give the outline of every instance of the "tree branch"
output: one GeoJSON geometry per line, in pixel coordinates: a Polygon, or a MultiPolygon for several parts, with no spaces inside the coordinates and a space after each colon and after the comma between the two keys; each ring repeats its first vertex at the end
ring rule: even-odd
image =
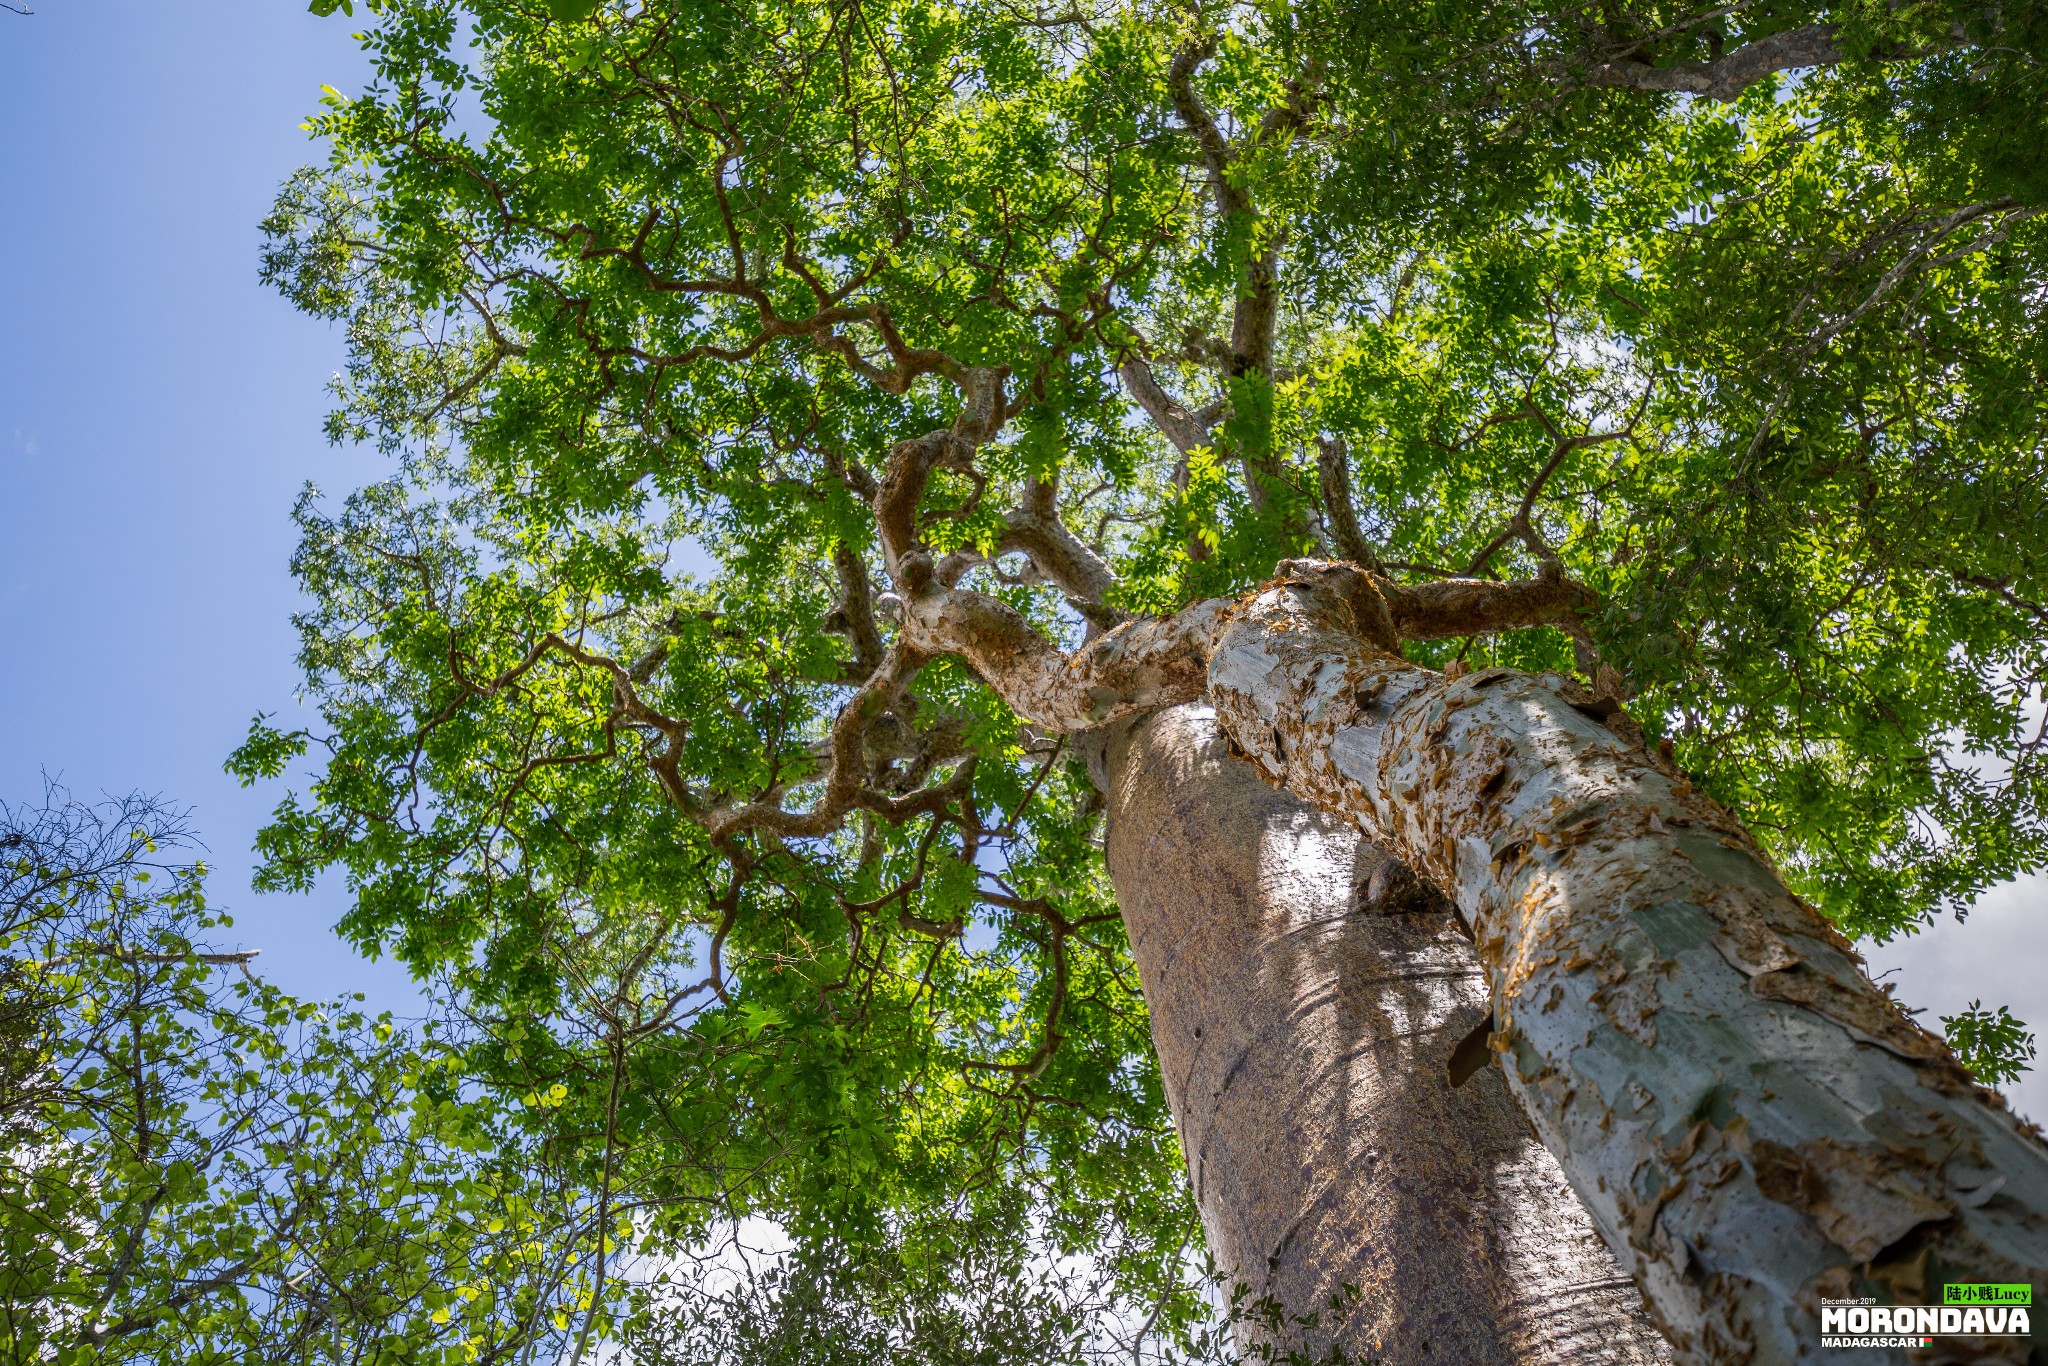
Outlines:
{"type": "Polygon", "coordinates": [[[1023,508],[1009,512],[1000,544],[1004,550],[1018,550],[1029,556],[1036,567],[1078,607],[1101,607],[1114,584],[1114,574],[1106,562],[1074,534],[1057,515],[1039,515],[1023,508]]]}
{"type": "MultiPolygon", "coordinates": [[[[1019,714],[1051,730],[1071,732],[1207,695],[1209,653],[1239,607],[1223,598],[1200,601],[1167,618],[1131,620],[1068,653],[1044,637],[1023,615],[996,598],[936,584],[907,604],[902,636],[919,651],[960,656],[1019,714]]],[[[1383,650],[1396,651],[1401,640],[1444,638],[1574,622],[1596,602],[1590,590],[1567,579],[1547,577],[1508,582],[1454,578],[1408,587],[1351,566],[1311,560],[1283,561],[1275,577],[1250,597],[1288,580],[1335,581],[1353,607],[1353,630],[1383,650]]]]}
{"type": "MultiPolygon", "coordinates": [[[[1378,586],[1387,601],[1397,636],[1404,640],[1438,639],[1487,634],[1536,626],[1576,623],[1582,614],[1598,604],[1591,589],[1564,577],[1541,577],[1506,582],[1452,578],[1407,587],[1382,580],[1378,586]]],[[[1313,562],[1295,561],[1281,565],[1282,570],[1304,571],[1313,562]]]]}
{"type": "Polygon", "coordinates": [[[1975,241],[1933,261],[1946,262],[2001,240],[2011,227],[2041,211],[2040,205],[2021,208],[2011,197],[1964,206],[1926,225],[1922,238],[1885,272],[1868,295],[1844,316],[1820,330],[1794,352],[1785,378],[1770,402],[1746,453],[1754,457],[1771,434],[1776,417],[1789,393],[1794,374],[1824,348],[1889,297],[1909,272],[1953,233],[1968,224],[1997,213],[2009,214],[2000,224],[1980,235],[1975,241]]]}
{"type": "MultiPolygon", "coordinates": [[[[95,1346],[148,1329],[192,1303],[234,1283],[258,1265],[260,1258],[251,1255],[229,1265],[212,1274],[190,1282],[158,1305],[146,1311],[130,1314],[112,1324],[101,1327],[86,1327],[79,1333],[83,1341],[95,1346]]],[[[298,1212],[295,1208],[288,1222],[296,1222],[298,1212]]]]}
{"type": "Polygon", "coordinates": [[[1089,642],[1069,655],[1039,633],[1022,614],[995,598],[961,589],[935,588],[907,603],[903,635],[923,651],[961,656],[1022,716],[1054,731],[1079,731],[1114,718],[1201,697],[1206,687],[1206,661],[1210,643],[1231,607],[1218,598],[1196,603],[1170,618],[1129,621],[1089,642]]]}
{"type": "Polygon", "coordinates": [[[1539,423],[1554,444],[1549,457],[1530,482],[1506,526],[1476,554],[1466,573],[1467,577],[1479,575],[1491,558],[1512,539],[1519,538],[1555,577],[1562,575],[1562,564],[1555,550],[1537,533],[1532,520],[1533,509],[1548,482],[1572,452],[1630,437],[1649,397],[1646,390],[1643,404],[1625,426],[1605,432],[1587,432],[1566,438],[1555,423],[1532,399],[1505,420],[1533,419],[1539,423]]]}
{"type": "Polygon", "coordinates": [[[128,965],[185,963],[198,963],[213,966],[238,966],[247,971],[247,965],[261,954],[261,949],[229,952],[193,951],[144,951],[117,942],[76,945],[73,951],[43,960],[30,960],[29,965],[45,970],[76,961],[88,953],[109,958],[128,965]]]}
{"type": "Polygon", "coordinates": [[[1231,184],[1228,174],[1231,159],[1228,143],[1193,89],[1193,75],[1216,50],[1216,40],[1212,37],[1186,44],[1175,53],[1166,75],[1166,85],[1176,113],[1195,140],[1208,173],[1208,181],[1219,215],[1226,217],[1252,213],[1251,203],[1241,188],[1231,184]]]}
{"type": "Polygon", "coordinates": [[[1212,444],[1211,431],[1214,420],[1204,421],[1167,393],[1159,384],[1149,364],[1141,358],[1134,357],[1119,366],[1118,373],[1126,389],[1151,419],[1160,432],[1185,456],[1198,448],[1212,444]]]}
{"type": "Polygon", "coordinates": [[[1679,63],[1667,66],[1655,66],[1638,52],[1591,66],[1583,75],[1586,84],[1599,87],[1620,87],[1639,91],[1695,94],[1723,102],[1733,101],[1751,84],[1778,71],[1838,64],[1848,57],[1838,41],[1838,25],[1819,23],[1772,34],[1748,43],[1710,63],[1679,63]]]}
{"type": "Polygon", "coordinates": [[[933,572],[930,557],[923,552],[916,531],[917,510],[932,471],[937,468],[967,469],[976,449],[999,431],[1007,416],[1004,386],[1009,367],[972,367],[963,371],[959,380],[966,400],[951,427],[896,444],[871,502],[887,566],[900,592],[916,593],[933,572]]]}
{"type": "Polygon", "coordinates": [[[1338,556],[1374,573],[1384,575],[1384,567],[1377,553],[1364,536],[1357,517],[1350,475],[1347,445],[1341,437],[1318,437],[1318,466],[1325,517],[1333,550],[1338,556]]]}
{"type": "Polygon", "coordinates": [[[926,660],[926,654],[899,642],[872,676],[839,713],[830,731],[830,765],[818,803],[808,812],[790,812],[773,801],[758,801],[711,811],[704,816],[704,826],[714,840],[723,842],[746,830],[759,829],[784,837],[812,837],[832,832],[856,806],[896,819],[940,808],[951,793],[948,786],[920,790],[900,798],[866,788],[866,734],[873,722],[896,703],[926,660]]]}
{"type": "MultiPolygon", "coordinates": [[[[1232,181],[1233,151],[1194,89],[1193,78],[1202,63],[1215,53],[1216,43],[1212,38],[1182,46],[1169,65],[1166,83],[1176,114],[1195,140],[1202,157],[1217,210],[1228,231],[1234,220],[1243,219],[1245,231],[1255,231],[1256,208],[1246,190],[1232,181]]],[[[1277,233],[1253,246],[1234,307],[1228,373],[1234,377],[1251,373],[1270,374],[1278,306],[1277,233]]],[[[1298,123],[1302,113],[1300,92],[1292,90],[1288,103],[1267,114],[1275,134],[1298,123]]],[[[1253,504],[1263,506],[1265,494],[1256,477],[1248,478],[1253,504]]]]}
{"type": "Polygon", "coordinates": [[[833,546],[832,557],[841,585],[840,597],[825,625],[825,629],[844,633],[854,650],[854,664],[860,675],[869,677],[880,666],[886,648],[874,619],[872,589],[865,564],[859,552],[842,541],[833,546]]]}

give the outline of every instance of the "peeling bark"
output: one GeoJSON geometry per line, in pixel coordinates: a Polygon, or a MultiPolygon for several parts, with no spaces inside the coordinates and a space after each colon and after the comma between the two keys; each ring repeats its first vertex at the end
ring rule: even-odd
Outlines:
{"type": "MultiPolygon", "coordinates": [[[[1204,696],[1209,688],[1206,662],[1220,633],[1227,629],[1239,607],[1225,599],[1200,600],[1168,618],[1128,621],[1068,653],[1044,638],[1022,614],[994,597],[951,587],[945,570],[935,573],[927,560],[910,577],[922,587],[905,605],[903,643],[923,654],[955,654],[965,659],[1024,717],[1050,729],[1077,731],[1204,696]]],[[[1459,636],[1572,619],[1590,597],[1582,587],[1561,578],[1508,581],[1453,579],[1405,587],[1352,571],[1345,604],[1347,628],[1390,651],[1402,640],[1459,636]]]]}
{"type": "MultiPolygon", "coordinates": [[[[1344,816],[1451,894],[1474,931],[1496,1021],[1492,1044],[1506,1078],[1686,1363],[1817,1360],[1820,1298],[1870,1294],[1883,1303],[1923,1303],[1952,1281],[2032,1282],[2037,1304],[2048,1289],[2048,1149],[1865,977],[1851,948],[1816,911],[1795,899],[1733,816],[1573,701],[1565,679],[1490,669],[1449,681],[1362,640],[1355,608],[1357,570],[1295,563],[1232,618],[1211,656],[1210,693],[1226,731],[1271,781],[1344,816]]],[[[1912,1361],[2026,1360],[2027,1345],[1984,1343],[1959,1356],[1955,1342],[1913,1354],[1912,1361]]],[[[1908,1360],[1901,1350],[1858,1353],[1857,1360],[1908,1360]]]]}
{"type": "Polygon", "coordinates": [[[1445,1063],[1487,1010],[1485,985],[1471,948],[1440,897],[1404,897],[1393,865],[1349,825],[1270,788],[1226,753],[1211,710],[1198,703],[1143,718],[1111,735],[1102,766],[1110,804],[1106,854],[1145,991],[1158,1055],[1212,1252],[1225,1276],[1294,1316],[1322,1312],[1317,1330],[1292,1329],[1273,1345],[1317,1354],[1339,1344],[1355,1359],[1482,1366],[1664,1362],[1670,1359],[1627,1279],[1493,1071],[1454,1088],[1445,1063]],[[1326,1306],[1347,1282],[1363,1292],[1354,1313],[1333,1333],[1326,1306]]]}

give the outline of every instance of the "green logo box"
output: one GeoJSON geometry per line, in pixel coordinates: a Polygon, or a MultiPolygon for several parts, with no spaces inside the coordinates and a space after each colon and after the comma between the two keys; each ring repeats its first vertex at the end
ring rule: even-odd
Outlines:
{"type": "Polygon", "coordinates": [[[1944,1285],[1942,1303],[1948,1305],[2017,1305],[2030,1306],[2032,1302],[2032,1286],[2025,1283],[1966,1283],[1944,1285]]]}

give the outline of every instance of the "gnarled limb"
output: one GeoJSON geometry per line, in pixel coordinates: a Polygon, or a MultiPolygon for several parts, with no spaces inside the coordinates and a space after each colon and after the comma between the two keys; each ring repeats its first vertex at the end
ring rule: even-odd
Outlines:
{"type": "MultiPolygon", "coordinates": [[[[1007,367],[971,369],[963,375],[966,402],[951,427],[893,447],[884,476],[870,498],[890,575],[906,598],[929,592],[953,593],[960,578],[985,557],[973,550],[954,551],[935,563],[918,538],[916,512],[934,468],[969,469],[976,449],[999,433],[1008,413],[1004,391],[1007,367]]],[[[1058,515],[1056,482],[1034,480],[1026,486],[1022,505],[1008,512],[995,554],[1023,552],[1047,580],[1058,586],[1094,626],[1104,630],[1121,620],[1121,614],[1104,604],[1115,578],[1106,561],[1069,529],[1058,515]]]]}
{"type": "Polygon", "coordinates": [[[874,617],[872,589],[866,565],[857,551],[842,541],[833,546],[832,557],[841,585],[840,597],[826,623],[826,628],[845,635],[854,652],[853,664],[863,676],[870,675],[881,665],[885,647],[874,617]]]}
{"type": "MultiPolygon", "coordinates": [[[[1194,89],[1194,74],[1217,50],[1214,37],[1180,47],[1168,66],[1166,84],[1176,115],[1195,140],[1207,174],[1207,182],[1220,219],[1226,222],[1256,218],[1256,206],[1233,169],[1246,141],[1289,136],[1306,121],[1309,102],[1298,83],[1290,82],[1283,102],[1267,110],[1254,130],[1246,132],[1239,148],[1232,148],[1194,89]]],[[[1271,372],[1278,307],[1278,234],[1271,235],[1247,261],[1233,313],[1227,370],[1232,376],[1271,372]]]]}
{"type": "Polygon", "coordinates": [[[1200,602],[1169,618],[1128,621],[1068,654],[1043,636],[1021,613],[995,598],[963,589],[935,588],[906,603],[903,638],[929,654],[955,654],[968,662],[1022,716],[1049,729],[1074,732],[1120,717],[1200,697],[1205,687],[1205,664],[1211,639],[1230,609],[1221,598],[1200,602]]]}
{"type": "Polygon", "coordinates": [[[922,789],[900,798],[865,787],[867,731],[880,715],[897,704],[926,659],[924,655],[899,643],[858,693],[841,710],[830,731],[830,762],[822,793],[810,812],[791,812],[772,800],[719,808],[704,814],[703,824],[714,840],[724,841],[746,830],[757,829],[785,837],[817,836],[836,830],[850,811],[861,806],[897,820],[943,806],[948,794],[942,789],[922,789]]]}
{"type": "MultiPolygon", "coordinates": [[[[1737,5],[1653,34],[1622,52],[1606,54],[1576,71],[1575,78],[1591,86],[1616,87],[1647,92],[1691,94],[1730,103],[1755,82],[1778,72],[1838,65],[1850,61],[1853,55],[1841,40],[1841,25],[1818,21],[1758,37],[1707,62],[1652,63],[1645,54],[1661,41],[1683,35],[1705,19],[1717,18],[1743,6],[1737,5]]],[[[1910,60],[1976,44],[1963,23],[1953,22],[1949,42],[1914,49],[1890,44],[1866,55],[1881,60],[1910,60]]],[[[1981,14],[1994,30],[2000,26],[2000,12],[1989,6],[1981,14]]]]}
{"type": "MultiPolygon", "coordinates": [[[[1029,557],[1042,574],[1080,607],[1101,606],[1114,584],[1114,576],[1106,562],[1072,532],[1058,516],[1019,509],[1006,514],[1000,549],[1021,551],[1029,557]]],[[[1111,613],[1113,625],[1116,615],[1112,609],[1102,608],[1111,613]]]]}
{"type": "MultiPolygon", "coordinates": [[[[1209,650],[1232,609],[1223,599],[1199,601],[1168,619],[1127,622],[1068,654],[1042,635],[1023,615],[998,599],[953,586],[974,560],[956,553],[937,565],[916,538],[915,511],[931,471],[943,462],[962,463],[1001,426],[1003,371],[979,371],[982,398],[964,409],[952,428],[896,445],[872,503],[886,556],[901,595],[902,644],[926,655],[951,654],[966,659],[1020,715],[1054,730],[1076,730],[1202,696],[1209,650]]],[[[1401,640],[1474,634],[1572,620],[1591,600],[1587,590],[1559,576],[1509,583],[1454,578],[1410,587],[1355,570],[1353,630],[1393,651],[1401,640]]],[[[1107,587],[1107,568],[1049,553],[1046,560],[1081,588],[1107,587]]],[[[1049,552],[1059,548],[1041,501],[1021,509],[1014,527],[1036,522],[1049,552]]]]}
{"type": "MultiPolygon", "coordinates": [[[[1272,379],[1279,296],[1279,254],[1283,233],[1271,222],[1263,223],[1236,164],[1260,139],[1291,138],[1306,122],[1311,101],[1298,82],[1288,81],[1284,101],[1274,106],[1232,146],[1202,102],[1194,84],[1195,73],[1215,52],[1218,42],[1212,37],[1183,44],[1169,64],[1165,82],[1176,114],[1197,143],[1220,221],[1228,231],[1248,233],[1254,240],[1237,285],[1227,354],[1222,358],[1224,374],[1233,380],[1255,375],[1272,379]]],[[[1254,510],[1264,510],[1281,475],[1269,452],[1256,449],[1239,451],[1247,494],[1254,510]]]]}
{"type": "Polygon", "coordinates": [[[918,549],[917,509],[933,469],[969,469],[975,450],[999,431],[1007,415],[1004,387],[1008,367],[974,368],[962,374],[962,387],[966,400],[951,426],[896,444],[871,502],[887,566],[900,591],[915,592],[931,574],[931,560],[918,549]]]}
{"type": "Polygon", "coordinates": [[[1207,183],[1220,218],[1252,213],[1251,203],[1242,186],[1234,183],[1228,173],[1232,157],[1228,142],[1193,88],[1194,73],[1216,52],[1217,39],[1210,37],[1184,44],[1171,59],[1166,75],[1166,86],[1177,116],[1194,138],[1207,172],[1207,183]]]}
{"type": "Polygon", "coordinates": [[[1403,641],[1489,634],[1535,626],[1574,623],[1597,603],[1595,595],[1582,585],[1560,576],[1540,576],[1533,579],[1507,581],[1449,578],[1407,587],[1379,579],[1376,584],[1387,601],[1397,636],[1403,641]]]}
{"type": "MultiPolygon", "coordinates": [[[[1018,713],[1052,730],[1076,731],[1205,695],[1207,661],[1218,637],[1241,608],[1225,599],[1202,600],[1165,619],[1131,620],[1068,653],[1042,635],[1022,614],[994,597],[940,584],[928,576],[926,590],[904,604],[903,639],[927,654],[953,654],[965,659],[1018,713]]],[[[1405,586],[1349,569],[1345,629],[1392,652],[1401,640],[1456,637],[1572,621],[1594,601],[1585,587],[1559,577],[1505,582],[1457,579],[1405,586]]],[[[1287,562],[1282,572],[1312,562],[1287,562]]]]}

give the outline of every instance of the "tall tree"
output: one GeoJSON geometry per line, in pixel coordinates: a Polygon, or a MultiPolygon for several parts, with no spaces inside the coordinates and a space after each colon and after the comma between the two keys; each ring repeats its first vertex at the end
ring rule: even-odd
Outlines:
{"type": "MultiPolygon", "coordinates": [[[[1102,800],[1076,753],[1120,790],[1112,723],[1204,698],[1237,753],[1448,893],[1486,979],[1491,1022],[1453,1055],[1494,1059],[1682,1360],[1790,1360],[1812,1345],[1820,1295],[1922,1299],[1946,1280],[2043,1281],[2048,1164],[2037,1138],[1863,976],[1844,935],[1895,935],[2044,857],[2042,740],[2020,724],[2048,669],[2043,16],[2031,7],[1110,6],[1039,13],[1010,4],[389,3],[367,35],[378,83],[315,118],[336,159],[288,185],[270,225],[269,278],[352,338],[333,434],[384,442],[401,471],[335,513],[303,503],[304,663],[327,716],[324,770],[264,836],[280,886],[344,865],[359,896],[348,931],[452,977],[511,1031],[576,999],[601,1004],[603,1067],[529,1035],[504,1065],[555,1068],[581,1131],[645,1155],[635,1180],[680,1221],[710,1203],[840,1219],[1062,1172],[1051,1195],[1073,1239],[1106,1213],[1172,1247],[1189,1216],[1163,1165],[1166,1103],[1188,1139],[1204,1102],[1150,1065],[1133,949],[1157,1039],[1219,1037],[1216,993],[1176,997],[1123,932],[1172,870],[1096,852],[1102,800]]],[[[1230,1144],[1236,1172],[1198,1172],[1203,1219],[1220,1243],[1273,1155],[1230,1144]]],[[[275,777],[310,740],[257,725],[236,769],[275,777]]],[[[1381,1104],[1360,1073],[1312,1082],[1381,1104]]],[[[1279,1274],[1234,1246],[1237,1279],[1279,1274]]]]}

